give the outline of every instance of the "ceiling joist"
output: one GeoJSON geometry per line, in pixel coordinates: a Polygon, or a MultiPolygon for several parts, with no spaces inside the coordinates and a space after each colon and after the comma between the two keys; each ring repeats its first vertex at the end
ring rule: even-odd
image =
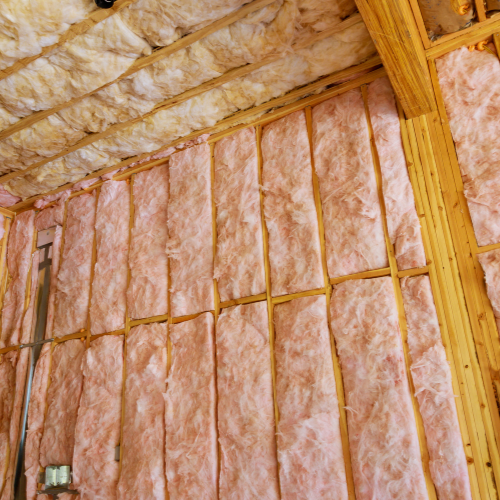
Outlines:
{"type": "Polygon", "coordinates": [[[114,80],[79,97],[66,102],[47,110],[38,111],[22,119],[0,132],[0,141],[5,139],[15,133],[33,125],[39,121],[65,108],[70,106],[99,91],[151,65],[164,58],[169,56],[182,49],[239,20],[251,13],[264,7],[274,2],[276,0],[254,0],[239,9],[203,28],[195,32],[183,37],[171,44],[153,51],[150,55],[139,58],[124,73],[114,80]]]}
{"type": "MultiPolygon", "coordinates": [[[[283,54],[268,57],[259,62],[232,69],[219,77],[204,83],[183,93],[166,100],[160,103],[151,111],[135,118],[124,122],[115,124],[102,132],[88,135],[73,145],[50,157],[36,163],[23,170],[14,171],[0,177],[0,185],[14,178],[23,176],[37,168],[97,141],[110,136],[150,116],[184,102],[192,98],[222,85],[230,81],[248,74],[256,70],[265,65],[283,58],[283,54]]],[[[295,51],[304,48],[344,30],[353,25],[361,21],[361,15],[355,14],[344,21],[333,27],[317,34],[291,47],[295,51]]]]}
{"type": "Polygon", "coordinates": [[[136,1],[137,0],[117,0],[110,9],[100,9],[93,12],[86,18],[78,23],[71,25],[66,32],[61,35],[58,41],[54,44],[43,48],[39,54],[21,59],[17,61],[11,66],[0,71],[0,80],[4,79],[10,75],[22,69],[35,60],[46,55],[55,49],[78,36],[84,33],[97,24],[105,20],[136,1]]]}
{"type": "MultiPolygon", "coordinates": [[[[204,134],[213,134],[209,141],[214,141],[239,129],[258,124],[263,124],[309,105],[316,104],[387,75],[385,68],[380,68],[333,87],[318,95],[313,95],[300,99],[301,97],[317,91],[321,88],[352,77],[361,72],[372,70],[381,64],[380,58],[376,56],[363,63],[324,77],[303,87],[295,89],[284,95],[252,108],[238,112],[233,115],[222,120],[213,126],[194,132],[163,146],[157,150],[126,159],[118,164],[99,170],[88,175],[78,181],[66,184],[46,193],[35,196],[14,205],[8,209],[17,212],[31,206],[37,200],[69,189],[82,180],[96,179],[100,176],[144,159],[169,148],[183,143],[204,134]],[[269,116],[263,116],[251,124],[237,124],[242,121],[277,107],[282,107],[269,116]],[[286,105],[293,100],[297,101],[286,105]]],[[[137,172],[147,169],[164,162],[165,158],[157,160],[151,160],[115,176],[113,180],[122,180],[137,172]]]]}

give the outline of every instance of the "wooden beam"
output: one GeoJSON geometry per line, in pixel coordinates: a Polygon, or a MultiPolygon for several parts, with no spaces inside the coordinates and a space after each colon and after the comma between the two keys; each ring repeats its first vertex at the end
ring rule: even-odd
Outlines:
{"type": "Polygon", "coordinates": [[[70,41],[79,35],[83,34],[91,28],[135,2],[137,0],[117,0],[110,9],[99,9],[93,12],[86,18],[81,21],[70,26],[67,31],[63,33],[55,44],[43,48],[39,54],[20,59],[11,66],[0,71],[0,80],[4,79],[10,75],[22,69],[35,60],[48,54],[55,49],[70,41]]]}
{"type": "MultiPolygon", "coordinates": [[[[164,101],[160,103],[151,111],[135,118],[124,122],[114,124],[104,131],[99,133],[89,134],[79,141],[56,154],[31,165],[27,168],[21,171],[14,171],[0,177],[0,183],[4,183],[11,179],[24,175],[28,172],[64,156],[81,148],[112,135],[161,111],[166,110],[235,79],[244,76],[269,63],[283,58],[285,54],[280,54],[265,58],[259,62],[243,66],[230,70],[219,77],[206,82],[196,87],[164,101]]],[[[297,44],[291,48],[295,51],[304,48],[333,35],[357,23],[362,22],[360,14],[355,14],[341,23],[329,29],[315,35],[302,42],[297,44]]]]}
{"type": "Polygon", "coordinates": [[[81,96],[60,104],[50,109],[36,112],[22,119],[0,132],[0,141],[23,129],[33,125],[39,121],[61,110],[81,101],[85,98],[155,63],[164,58],[169,56],[186,47],[233,23],[249,14],[266,6],[275,0],[254,0],[254,1],[242,7],[236,11],[195,32],[188,35],[167,46],[154,51],[150,55],[136,59],[134,62],[124,73],[114,80],[81,96]]]}
{"type": "MultiPolygon", "coordinates": [[[[313,95],[287,105],[284,104],[311,93],[321,88],[343,80],[360,72],[379,66],[381,62],[377,56],[364,63],[330,75],[310,84],[292,91],[282,96],[250,109],[239,112],[219,122],[215,125],[192,133],[163,146],[155,151],[129,158],[117,164],[94,172],[83,178],[88,179],[97,178],[104,174],[129,165],[174,146],[190,140],[204,134],[215,133],[210,140],[216,140],[241,128],[249,127],[248,123],[235,126],[229,130],[230,125],[240,123],[253,115],[260,114],[276,107],[284,106],[272,114],[272,118],[265,115],[254,123],[261,123],[273,119],[277,116],[288,114],[309,104],[315,104],[334,96],[340,94],[381,77],[386,76],[385,70],[381,68],[331,88],[319,95],[313,95]]],[[[34,196],[8,208],[13,211],[18,212],[30,206],[37,200],[69,189],[80,180],[66,184],[46,193],[34,196]]],[[[148,168],[148,165],[141,165],[132,171],[126,172],[127,176],[141,169],[148,168]]],[[[149,161],[149,166],[157,165],[163,163],[165,159],[149,161]]],[[[21,176],[25,175],[25,171],[18,174],[21,176]]]]}
{"type": "Polygon", "coordinates": [[[426,62],[424,49],[413,14],[407,0],[356,0],[356,4],[371,35],[395,91],[407,117],[412,118],[430,112],[435,109],[435,104],[429,72],[426,62]]]}
{"type": "Polygon", "coordinates": [[[439,40],[437,44],[426,50],[426,58],[430,60],[434,59],[463,46],[475,45],[479,42],[487,39],[495,33],[500,31],[500,17],[494,17],[482,23],[476,24],[470,28],[453,34],[453,38],[448,38],[449,34],[439,40]]]}

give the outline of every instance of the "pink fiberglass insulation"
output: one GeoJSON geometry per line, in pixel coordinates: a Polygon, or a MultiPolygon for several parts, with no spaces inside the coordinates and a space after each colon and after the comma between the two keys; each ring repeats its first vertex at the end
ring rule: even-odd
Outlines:
{"type": "Polygon", "coordinates": [[[500,332],[500,248],[476,255],[483,269],[487,286],[487,293],[493,309],[498,331],[500,332]]]}
{"type": "Polygon", "coordinates": [[[77,338],[54,346],[51,365],[50,383],[47,395],[47,409],[42,439],[40,446],[40,463],[44,468],[48,465],[72,465],[75,437],[75,428],[82,389],[83,378],[81,366],[86,344],[77,338]]]}
{"type": "Polygon", "coordinates": [[[221,301],[227,301],[266,292],[263,247],[256,137],[254,128],[246,128],[217,142],[214,149],[215,175],[214,196],[217,209],[217,249],[214,275],[217,280],[221,301]]]}
{"type": "Polygon", "coordinates": [[[313,145],[315,166],[319,181],[324,223],[327,265],[330,278],[348,275],[370,270],[388,267],[388,261],[373,161],[371,152],[368,128],[362,95],[358,88],[328,100],[314,107],[312,111],[313,145]]]}
{"type": "Polygon", "coordinates": [[[130,188],[126,181],[107,181],[102,185],[98,200],[95,226],[96,234],[96,260],[92,285],[92,295],[90,313],[91,331],[93,335],[115,331],[125,327],[126,301],[128,270],[129,228],[130,220],[130,188]]]}
{"type": "Polygon", "coordinates": [[[32,342],[34,335],[34,331],[36,324],[36,302],[38,287],[39,266],[40,250],[37,250],[32,257],[30,288],[30,297],[27,310],[24,315],[21,332],[21,343],[24,344],[32,342]]]}
{"type": "Polygon", "coordinates": [[[16,368],[19,352],[12,351],[0,356],[0,492],[3,489],[7,472],[10,452],[10,425],[15,396],[16,374],[16,368]]]}
{"type": "Polygon", "coordinates": [[[426,260],[418,217],[415,206],[414,195],[409,176],[402,143],[399,117],[393,91],[388,78],[384,77],[376,80],[368,86],[368,103],[370,115],[382,176],[382,183],[386,212],[389,236],[394,246],[398,269],[403,270],[426,266],[426,260]]]}
{"type": "Polygon", "coordinates": [[[18,356],[16,367],[16,375],[14,399],[10,422],[9,436],[10,444],[10,453],[7,472],[5,479],[5,485],[1,496],[1,500],[11,500],[14,495],[14,482],[17,459],[19,439],[19,435],[21,426],[21,419],[24,402],[27,372],[30,353],[30,349],[22,349],[18,356]]]}
{"type": "Polygon", "coordinates": [[[167,367],[167,324],[153,323],[132,328],[127,337],[125,399],[122,447],[122,465],[117,491],[117,500],[165,500],[166,496],[164,444],[165,435],[164,416],[165,412],[164,395],[166,389],[167,367]]]}
{"type": "Polygon", "coordinates": [[[119,464],[115,459],[115,449],[120,441],[121,407],[123,372],[123,337],[114,335],[100,337],[92,342],[83,359],[82,366],[84,381],[75,433],[75,447],[73,465],[73,480],[76,488],[80,493],[80,500],[115,500],[119,473],[119,464]]]}
{"type": "Polygon", "coordinates": [[[57,286],[53,337],[59,337],[74,333],[87,328],[87,319],[89,307],[90,284],[95,221],[96,215],[95,192],[76,196],[68,202],[62,259],[57,278],[57,286]]]}
{"type": "Polygon", "coordinates": [[[411,358],[411,371],[417,399],[424,426],[429,456],[430,472],[440,500],[471,500],[471,495],[467,464],[458,419],[450,369],[442,341],[439,323],[433,299],[429,277],[424,275],[412,278],[403,278],[401,282],[404,306],[408,328],[408,341],[411,358]]]}
{"type": "Polygon", "coordinates": [[[57,287],[58,274],[60,263],[60,255],[62,239],[62,226],[57,226],[55,230],[53,243],[52,244],[52,252],[50,272],[50,281],[48,301],[46,322],[45,331],[45,339],[52,338],[53,330],[55,306],[57,287]]]}
{"type": "Polygon", "coordinates": [[[364,280],[349,280],[334,287],[331,300],[331,322],[342,371],[348,418],[348,433],[355,490],[357,500],[387,499],[400,500],[428,500],[414,415],[405,368],[404,357],[398,322],[398,314],[391,277],[364,280]]]}
{"type": "Polygon", "coordinates": [[[37,488],[37,479],[40,466],[39,458],[40,452],[40,445],[43,432],[50,364],[51,356],[51,347],[50,343],[43,344],[34,372],[28,411],[28,428],[26,433],[25,456],[24,461],[26,481],[26,500],[35,500],[37,488]]]}
{"type": "Polygon", "coordinates": [[[216,419],[215,353],[214,338],[214,321],[212,313],[204,313],[195,319],[170,326],[170,339],[172,343],[172,363],[168,380],[168,388],[165,399],[166,449],[166,471],[169,496],[170,500],[217,500],[217,477],[218,465],[216,419]]]}
{"type": "Polygon", "coordinates": [[[0,348],[11,345],[19,344],[20,340],[25,302],[25,297],[29,270],[31,264],[34,229],[34,223],[35,213],[31,210],[22,213],[15,218],[10,231],[7,248],[7,263],[10,280],[4,299],[2,314],[2,328],[0,342],[0,348]]]}
{"type": "Polygon", "coordinates": [[[278,439],[278,455],[280,466],[281,499],[286,500],[313,499],[336,500],[347,499],[348,495],[339,419],[340,419],[327,318],[326,296],[301,297],[274,307],[276,372],[277,376],[276,389],[279,412],[278,439]]]}
{"type": "Polygon", "coordinates": [[[477,51],[469,52],[465,46],[435,60],[441,89],[452,134],[455,144],[465,192],[478,245],[482,246],[500,242],[500,172],[498,165],[500,154],[500,145],[498,141],[498,131],[500,127],[500,63],[497,56],[486,51],[477,51]]]}
{"type": "Polygon", "coordinates": [[[271,273],[272,296],[277,296],[324,287],[317,215],[313,190],[311,157],[305,115],[303,111],[298,111],[268,125],[263,130],[262,138],[264,210],[269,237],[269,254],[271,273]]]}
{"type": "Polygon", "coordinates": [[[211,188],[211,166],[210,147],[205,143],[170,156],[170,190],[168,204],[168,222],[170,270],[171,286],[170,290],[171,312],[172,317],[182,316],[214,309],[212,217],[211,188]]]}
{"type": "Polygon", "coordinates": [[[279,498],[277,459],[276,455],[275,424],[267,307],[266,302],[258,302],[224,309],[218,320],[217,329],[217,370],[219,443],[221,456],[219,496],[221,500],[248,500],[252,499],[275,500],[279,498]]]}
{"type": "Polygon", "coordinates": [[[64,217],[65,204],[64,202],[58,203],[48,208],[43,209],[36,215],[35,220],[35,227],[37,231],[41,231],[49,228],[58,225],[62,226],[64,217]]]}
{"type": "Polygon", "coordinates": [[[5,233],[5,221],[6,219],[4,215],[0,214],[0,242],[3,238],[5,233]]]}
{"type": "Polygon", "coordinates": [[[131,232],[131,240],[129,262],[131,276],[127,294],[129,317],[136,319],[146,318],[168,314],[168,268],[166,248],[167,244],[168,194],[168,165],[166,164],[135,175],[133,183],[134,213],[134,226],[131,232]]]}

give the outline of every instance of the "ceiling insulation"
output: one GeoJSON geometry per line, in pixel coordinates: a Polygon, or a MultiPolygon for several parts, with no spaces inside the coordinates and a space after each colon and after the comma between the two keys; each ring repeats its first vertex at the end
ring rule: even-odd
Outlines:
{"type": "MultiPolygon", "coordinates": [[[[8,191],[23,198],[47,192],[68,182],[77,181],[89,173],[119,163],[122,159],[158,149],[194,131],[203,129],[240,110],[251,108],[324,76],[359,63],[375,53],[375,48],[362,21],[313,44],[315,34],[337,25],[356,10],[353,0],[330,2],[323,0],[277,0],[267,6],[202,39],[10,136],[0,142],[0,174],[19,171],[44,161],[48,162],[3,184],[8,191]],[[268,57],[276,60],[244,76],[232,80],[167,109],[154,112],[154,108],[165,101],[222,75],[232,69],[263,61],[268,57]],[[64,150],[91,134],[105,132],[109,127],[135,119],[134,124],[63,156],[64,150]],[[137,122],[146,112],[152,115],[137,122]]],[[[38,109],[47,109],[97,88],[119,76],[136,58],[151,49],[149,44],[170,43],[189,30],[197,29],[213,20],[201,20],[201,14],[190,12],[191,3],[183,3],[187,19],[178,31],[167,34],[147,16],[153,0],[136,2],[75,39],[31,64],[40,66],[38,71],[30,66],[0,81],[0,100],[8,109],[0,109],[0,119],[8,126],[10,112],[20,116],[38,109]]],[[[223,15],[246,2],[233,0],[218,7],[223,15]]]]}

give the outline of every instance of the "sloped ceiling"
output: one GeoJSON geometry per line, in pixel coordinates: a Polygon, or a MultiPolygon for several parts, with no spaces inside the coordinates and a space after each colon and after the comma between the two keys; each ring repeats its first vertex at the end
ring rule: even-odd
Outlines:
{"type": "MultiPolygon", "coordinates": [[[[40,57],[0,81],[0,129],[6,137],[0,141],[0,174],[8,174],[7,181],[0,179],[7,191],[24,199],[81,179],[90,173],[119,163],[122,159],[157,150],[175,140],[214,124],[239,110],[251,108],[324,76],[360,63],[375,54],[375,48],[363,23],[357,14],[354,0],[186,0],[137,0],[87,31],[40,57]],[[245,3],[248,13],[236,21],[124,78],[123,73],[160,47],[171,45],[181,38],[240,10],[245,3]],[[247,68],[250,72],[227,80],[222,85],[206,90],[203,84],[232,74],[235,68],[247,68]],[[196,95],[177,104],[165,106],[173,97],[200,88],[196,95]],[[39,110],[52,110],[56,105],[58,110],[37,121],[39,110]],[[12,134],[8,128],[17,122],[24,127],[12,134]],[[70,146],[77,150],[66,153],[70,146]]],[[[20,9],[18,0],[7,0],[7,6],[13,12],[10,30],[4,25],[0,38],[0,68],[23,57],[39,53],[42,46],[93,10],[93,4],[87,0],[69,0],[61,13],[59,4],[51,1],[30,2],[31,10],[40,8],[40,15],[50,16],[53,11],[51,35],[31,27],[33,12],[20,9]]]]}

